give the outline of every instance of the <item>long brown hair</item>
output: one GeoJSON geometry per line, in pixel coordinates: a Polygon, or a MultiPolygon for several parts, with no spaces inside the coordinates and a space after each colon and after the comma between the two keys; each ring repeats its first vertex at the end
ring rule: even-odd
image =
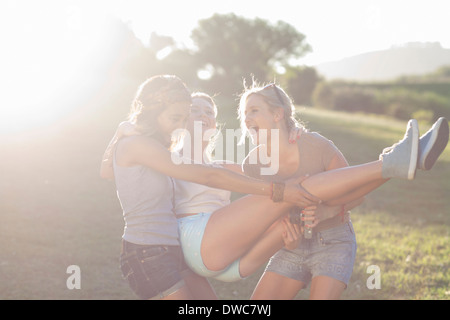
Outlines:
{"type": "Polygon", "coordinates": [[[134,98],[128,118],[130,121],[136,125],[136,129],[144,135],[152,136],[158,133],[157,117],[171,104],[182,102],[191,103],[191,96],[187,87],[179,77],[172,75],[157,75],[148,79],[140,85],[134,98]]]}

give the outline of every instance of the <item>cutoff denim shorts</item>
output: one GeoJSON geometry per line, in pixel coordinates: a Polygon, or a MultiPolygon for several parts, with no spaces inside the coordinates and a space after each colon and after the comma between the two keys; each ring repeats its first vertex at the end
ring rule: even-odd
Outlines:
{"type": "Polygon", "coordinates": [[[240,259],[236,260],[223,270],[217,271],[209,270],[204,263],[200,251],[204,233],[206,226],[212,213],[200,213],[195,215],[185,217],[178,219],[178,229],[182,248],[185,260],[190,269],[201,276],[213,278],[225,282],[234,282],[243,279],[240,274],[239,269],[239,265],[240,259]]]}
{"type": "Polygon", "coordinates": [[[183,278],[184,273],[190,271],[185,263],[180,246],[139,245],[128,242],[123,239],[123,249],[120,258],[120,264],[123,276],[128,282],[131,288],[139,298],[147,300],[150,299],[161,299],[175,292],[185,285],[183,278]]]}
{"type": "Polygon", "coordinates": [[[350,221],[339,226],[318,232],[313,232],[313,237],[310,239],[304,239],[297,249],[293,250],[282,249],[271,258],[265,270],[279,274],[286,277],[300,281],[308,285],[312,278],[319,276],[327,276],[339,280],[347,285],[351,276],[355,259],[357,247],[354,230],[350,221]]]}

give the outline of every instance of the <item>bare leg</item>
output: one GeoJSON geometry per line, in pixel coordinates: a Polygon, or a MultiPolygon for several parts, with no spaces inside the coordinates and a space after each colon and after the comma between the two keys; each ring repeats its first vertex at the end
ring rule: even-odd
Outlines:
{"type": "MultiPolygon", "coordinates": [[[[294,298],[300,290],[306,287],[305,283],[278,274],[273,272],[265,272],[258,283],[251,297],[252,300],[272,300],[276,299],[285,300],[290,300],[294,298]]],[[[345,284],[338,280],[325,276],[317,276],[312,279],[309,300],[338,300],[345,289],[345,284]]]]}
{"type": "Polygon", "coordinates": [[[310,293],[310,300],[338,300],[346,287],[345,283],[333,278],[326,276],[317,276],[312,279],[310,293]]]}
{"type": "Polygon", "coordinates": [[[305,283],[301,281],[295,280],[270,271],[264,273],[258,283],[251,297],[252,300],[292,300],[300,290],[306,287],[305,283]]]}
{"type": "MultiPolygon", "coordinates": [[[[221,270],[238,258],[243,256],[272,224],[292,206],[286,203],[274,203],[266,197],[258,196],[246,196],[225,207],[214,212],[206,226],[201,248],[201,252],[205,265],[211,270],[221,270]]],[[[370,189],[365,192],[369,192],[381,184],[381,177],[382,161],[376,161],[362,165],[342,168],[324,172],[314,175],[303,181],[302,186],[311,193],[326,202],[326,201],[341,197],[361,186],[369,185],[370,189]]],[[[347,200],[342,202],[336,204],[345,204],[347,200]]]]}
{"type": "Polygon", "coordinates": [[[366,195],[372,191],[376,189],[388,181],[390,180],[388,179],[381,179],[374,181],[366,184],[366,185],[361,186],[349,193],[341,197],[332,200],[326,201],[327,205],[332,206],[346,204],[350,203],[355,200],[365,196],[366,195]]]}
{"type": "Polygon", "coordinates": [[[272,255],[282,248],[284,244],[283,242],[282,233],[284,230],[282,223],[279,219],[259,238],[257,243],[254,244],[250,250],[241,257],[239,267],[240,273],[242,277],[246,277],[252,274],[260,267],[268,261],[272,255]]]}
{"type": "Polygon", "coordinates": [[[193,298],[192,294],[188,288],[187,286],[184,286],[175,292],[167,296],[160,300],[192,300],[193,298]]]}
{"type": "MultiPolygon", "coordinates": [[[[363,194],[359,194],[358,197],[359,197],[372,191],[388,180],[382,178],[381,174],[382,168],[382,161],[375,161],[370,163],[354,166],[341,168],[323,172],[313,175],[302,182],[302,186],[309,192],[325,202],[341,197],[363,186],[369,186],[369,188],[365,189],[363,194]]],[[[339,201],[335,203],[335,205],[348,203],[348,199],[339,199],[339,201]]]]}
{"type": "Polygon", "coordinates": [[[217,296],[214,290],[210,284],[207,279],[193,272],[189,272],[188,274],[184,276],[184,280],[192,295],[193,299],[198,300],[217,300],[217,296]]]}
{"type": "Polygon", "coordinates": [[[267,197],[251,195],[243,197],[235,201],[229,205],[214,212],[211,216],[206,226],[201,247],[201,254],[206,267],[211,270],[221,270],[237,259],[243,256],[256,242],[278,218],[287,213],[287,210],[293,206],[287,203],[275,203],[267,197]]]}

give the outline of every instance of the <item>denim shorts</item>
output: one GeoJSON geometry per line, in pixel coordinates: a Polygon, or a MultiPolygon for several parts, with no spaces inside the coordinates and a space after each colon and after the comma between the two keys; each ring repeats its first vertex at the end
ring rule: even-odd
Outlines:
{"type": "Polygon", "coordinates": [[[303,239],[297,249],[293,250],[282,249],[271,258],[265,270],[279,274],[286,277],[300,281],[308,285],[312,278],[319,276],[327,276],[339,280],[347,285],[351,276],[355,259],[357,246],[354,230],[351,222],[347,222],[339,226],[318,232],[313,232],[313,237],[310,239],[303,239]]]}
{"type": "Polygon", "coordinates": [[[200,276],[212,278],[225,282],[234,282],[243,279],[240,274],[239,267],[240,259],[236,260],[223,270],[217,271],[209,270],[204,263],[200,251],[204,233],[207,224],[212,213],[200,213],[198,214],[178,219],[178,229],[182,248],[186,263],[189,267],[192,270],[200,276]]]}
{"type": "Polygon", "coordinates": [[[123,249],[120,258],[120,264],[123,276],[128,282],[131,288],[140,299],[161,299],[175,292],[185,285],[183,278],[183,273],[188,271],[188,268],[184,261],[181,246],[138,245],[123,240],[123,249]]]}

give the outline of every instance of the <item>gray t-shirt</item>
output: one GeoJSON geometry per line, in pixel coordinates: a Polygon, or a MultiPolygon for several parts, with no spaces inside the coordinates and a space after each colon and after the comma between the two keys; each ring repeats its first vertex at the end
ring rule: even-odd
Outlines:
{"type": "MultiPolygon", "coordinates": [[[[295,172],[290,178],[299,177],[308,175],[310,176],[327,170],[333,157],[341,153],[339,149],[335,146],[333,142],[316,132],[303,132],[297,142],[300,159],[299,164],[295,172]]],[[[243,169],[245,174],[254,178],[262,179],[268,181],[281,181],[284,180],[277,175],[261,175],[260,172],[262,165],[249,163],[249,156],[244,160],[243,169]]],[[[318,227],[324,228],[333,221],[329,219],[319,222],[318,227]]],[[[348,217],[348,213],[345,213],[346,217],[348,217]]]]}
{"type": "Polygon", "coordinates": [[[123,211],[123,215],[125,223],[123,239],[132,243],[146,245],[179,245],[178,228],[177,219],[173,212],[173,182],[171,178],[152,169],[144,166],[138,165],[130,167],[124,167],[117,165],[114,158],[113,164],[117,194],[123,211]]]}

